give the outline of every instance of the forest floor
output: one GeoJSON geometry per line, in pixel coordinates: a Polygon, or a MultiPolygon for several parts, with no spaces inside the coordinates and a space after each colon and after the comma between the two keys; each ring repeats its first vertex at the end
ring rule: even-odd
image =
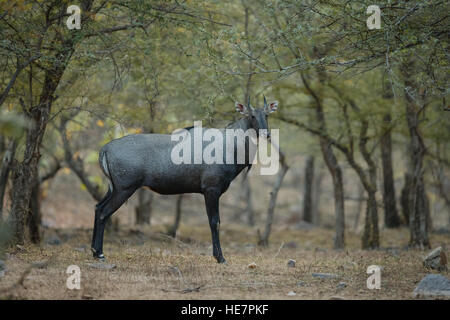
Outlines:
{"type": "MultiPolygon", "coordinates": [[[[342,299],[412,299],[412,291],[420,280],[431,271],[423,268],[422,260],[428,251],[409,250],[397,244],[407,244],[409,233],[407,229],[381,231],[382,248],[378,250],[360,250],[360,234],[346,233],[347,249],[337,251],[332,249],[333,230],[318,228],[310,230],[275,229],[270,239],[271,243],[267,249],[256,246],[256,230],[238,224],[223,226],[221,230],[222,248],[228,264],[217,264],[211,255],[210,233],[207,223],[196,226],[181,225],[178,239],[172,239],[164,234],[164,227],[122,228],[118,231],[106,233],[104,250],[107,260],[102,266],[115,265],[113,269],[97,269],[89,249],[91,233],[90,229],[45,229],[46,240],[39,246],[30,244],[9,250],[6,261],[6,272],[0,279],[0,298],[13,299],[342,299]],[[68,265],[78,265],[81,270],[81,290],[69,290],[66,286],[66,281],[69,276],[66,272],[68,265]],[[366,283],[368,276],[366,270],[369,265],[381,265],[381,289],[368,289],[366,283]],[[324,279],[313,277],[313,273],[332,273],[338,278],[324,279]],[[287,267],[288,259],[296,260],[296,267],[287,267]],[[248,267],[254,262],[255,268],[248,267]]],[[[443,246],[449,257],[450,239],[449,234],[431,234],[432,247],[443,246]]]]}

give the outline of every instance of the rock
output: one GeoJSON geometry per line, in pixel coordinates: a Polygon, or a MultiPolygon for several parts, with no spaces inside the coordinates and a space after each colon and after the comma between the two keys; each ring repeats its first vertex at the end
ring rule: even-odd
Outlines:
{"type": "Polygon", "coordinates": [[[301,280],[297,282],[297,287],[303,287],[307,285],[308,284],[304,281],[301,280]]]}
{"type": "Polygon", "coordinates": [[[294,296],[297,294],[293,291],[290,291],[290,293],[289,291],[287,295],[290,296],[294,296]]]}
{"type": "Polygon", "coordinates": [[[324,279],[335,279],[339,278],[339,276],[335,274],[327,273],[312,273],[312,276],[317,278],[324,279]]]}
{"type": "Polygon", "coordinates": [[[421,280],[413,292],[413,297],[450,297],[450,280],[443,276],[439,274],[428,274],[421,280]]]}
{"type": "Polygon", "coordinates": [[[96,269],[111,270],[116,268],[116,265],[114,264],[106,264],[99,262],[95,263],[89,263],[88,266],[89,266],[96,269]]]}
{"type": "Polygon", "coordinates": [[[257,266],[255,262],[253,262],[249,264],[248,267],[248,268],[253,269],[255,269],[257,266]]]}
{"type": "Polygon", "coordinates": [[[424,258],[423,263],[424,267],[434,269],[440,271],[448,270],[447,269],[447,258],[444,251],[443,252],[442,247],[437,247],[432,251],[424,258]]]}
{"type": "Polygon", "coordinates": [[[347,287],[347,283],[345,282],[339,282],[339,284],[337,286],[338,289],[342,289],[347,287]]]}
{"type": "Polygon", "coordinates": [[[295,267],[296,263],[296,261],[292,259],[290,259],[287,264],[288,267],[295,267]]]}
{"type": "Polygon", "coordinates": [[[59,237],[55,235],[51,236],[45,240],[45,243],[49,245],[60,245],[61,243],[61,241],[59,237]]]}

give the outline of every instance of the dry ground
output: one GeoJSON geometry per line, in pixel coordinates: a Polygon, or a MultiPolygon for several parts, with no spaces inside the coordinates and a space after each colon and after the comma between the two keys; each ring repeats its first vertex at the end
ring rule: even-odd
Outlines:
{"type": "MultiPolygon", "coordinates": [[[[291,228],[275,229],[271,239],[271,245],[267,248],[260,248],[254,245],[256,241],[255,230],[239,225],[222,226],[221,234],[224,254],[228,262],[225,266],[216,264],[211,255],[210,234],[206,221],[203,225],[193,226],[181,225],[180,236],[176,241],[163,235],[163,226],[137,229],[123,228],[117,233],[108,232],[105,241],[106,263],[117,265],[114,270],[98,270],[88,265],[94,262],[89,251],[90,229],[66,230],[46,230],[46,238],[57,234],[62,241],[61,245],[28,245],[10,250],[6,262],[7,272],[0,279],[0,291],[15,285],[13,289],[1,293],[0,297],[16,299],[329,299],[335,297],[347,299],[411,299],[411,292],[423,276],[429,272],[422,267],[422,257],[427,253],[419,250],[407,250],[397,246],[408,242],[408,229],[399,231],[381,230],[382,249],[373,251],[360,251],[360,235],[347,233],[348,250],[336,251],[331,248],[333,231],[325,229],[297,230],[291,228]],[[367,267],[373,264],[382,266],[381,290],[370,290],[366,288],[367,267]],[[70,290],[66,288],[66,267],[74,264],[81,268],[81,290],[70,290]],[[338,274],[340,279],[322,280],[312,277],[313,271],[338,274]],[[288,259],[296,259],[295,268],[287,268],[288,259]],[[21,284],[19,280],[26,270],[35,263],[21,284]],[[337,288],[340,282],[346,282],[346,288],[337,288]],[[247,266],[253,261],[257,268],[251,269],[247,266]],[[294,291],[297,295],[287,296],[289,291],[294,291]],[[303,286],[297,285],[302,280],[303,286]]],[[[448,234],[432,234],[431,239],[433,246],[443,245],[449,256],[450,238],[448,234]]]]}

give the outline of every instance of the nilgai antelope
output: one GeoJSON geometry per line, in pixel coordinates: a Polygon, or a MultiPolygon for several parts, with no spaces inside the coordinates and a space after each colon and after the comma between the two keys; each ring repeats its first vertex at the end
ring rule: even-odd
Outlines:
{"type": "MultiPolygon", "coordinates": [[[[109,181],[109,189],[106,195],[95,207],[95,217],[92,242],[92,249],[94,257],[103,260],[103,240],[106,221],[138,188],[146,186],[155,192],[163,194],[199,193],[204,195],[207,214],[212,236],[213,255],[219,263],[225,262],[222,252],[219,239],[219,198],[228,188],[230,184],[244,168],[250,169],[254,156],[249,153],[250,148],[258,143],[260,130],[265,133],[266,139],[270,137],[267,119],[268,114],[277,110],[278,102],[267,103],[264,96],[264,106],[260,108],[252,108],[249,98],[247,105],[236,102],[236,110],[246,116],[231,124],[226,128],[217,130],[223,133],[225,129],[230,129],[247,131],[252,128],[256,134],[256,139],[244,139],[243,144],[234,143],[236,137],[233,137],[234,148],[230,150],[225,147],[226,152],[233,152],[235,160],[238,153],[237,148],[243,147],[245,151],[245,161],[239,161],[208,164],[190,164],[186,163],[176,164],[172,161],[171,152],[177,142],[172,141],[171,135],[161,134],[133,134],[112,141],[103,146],[99,153],[99,163],[102,170],[109,181]]],[[[205,148],[205,143],[201,142],[201,149],[205,148]]],[[[187,132],[195,131],[192,126],[187,132]]]]}

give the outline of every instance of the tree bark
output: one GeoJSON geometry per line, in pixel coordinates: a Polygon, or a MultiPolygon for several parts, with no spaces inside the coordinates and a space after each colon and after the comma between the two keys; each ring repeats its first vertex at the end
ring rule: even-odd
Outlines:
{"type": "Polygon", "coordinates": [[[4,197],[10,172],[15,155],[17,144],[16,140],[12,140],[9,144],[4,154],[0,170],[0,220],[4,219],[3,218],[3,213],[4,197]]]}
{"type": "Polygon", "coordinates": [[[414,59],[410,59],[402,65],[402,72],[405,88],[404,92],[405,98],[406,120],[410,135],[409,156],[408,170],[411,177],[410,189],[408,195],[408,204],[410,212],[409,216],[410,240],[410,247],[429,248],[430,244],[428,236],[428,227],[429,218],[427,214],[426,206],[427,200],[425,192],[423,160],[426,150],[426,148],[419,129],[419,116],[423,108],[418,108],[416,102],[419,98],[414,98],[412,94],[420,92],[418,86],[413,77],[414,63],[414,59]]]}
{"type": "Polygon", "coordinates": [[[152,201],[154,196],[153,192],[144,188],[140,188],[137,193],[138,197],[138,203],[135,209],[136,224],[139,225],[146,225],[144,224],[150,225],[151,219],[152,205],[152,201]]]}
{"type": "Polygon", "coordinates": [[[278,146],[276,146],[272,143],[273,147],[277,148],[280,156],[280,160],[281,168],[279,169],[277,177],[273,188],[270,194],[269,206],[267,212],[267,218],[265,228],[263,235],[260,234],[258,229],[258,245],[261,246],[267,247],[269,243],[269,237],[271,232],[274,215],[275,208],[279,189],[280,189],[285,175],[289,168],[285,161],[285,155],[280,151],[278,146]]]}
{"type": "Polygon", "coordinates": [[[404,184],[401,193],[400,204],[401,202],[402,213],[405,224],[409,226],[410,212],[409,201],[409,197],[411,190],[411,180],[412,180],[410,175],[407,171],[404,175],[404,184]]]}
{"type": "MultiPolygon", "coordinates": [[[[344,195],[343,178],[342,171],[333,150],[330,141],[326,138],[327,130],[325,116],[322,103],[321,89],[318,94],[311,88],[304,74],[302,72],[301,77],[306,89],[312,96],[315,101],[314,105],[315,109],[316,119],[318,123],[319,131],[323,133],[319,138],[322,154],[326,165],[332,177],[334,193],[335,207],[335,214],[336,222],[335,226],[336,232],[334,240],[334,249],[341,249],[345,247],[345,218],[344,195]]],[[[325,72],[321,67],[317,70],[321,88],[326,78],[325,72]]]]}
{"type": "Polygon", "coordinates": [[[25,225],[29,211],[30,200],[34,185],[33,181],[37,173],[39,158],[40,160],[40,148],[49,118],[53,99],[53,95],[62,76],[64,68],[57,68],[57,69],[46,72],[45,80],[38,105],[31,108],[28,115],[33,124],[26,132],[26,138],[24,156],[22,161],[16,168],[14,173],[12,193],[11,224],[15,243],[19,244],[23,244],[25,239],[25,225]]]}
{"type": "MultiPolygon", "coordinates": [[[[400,220],[398,214],[396,203],[395,187],[394,182],[393,172],[392,155],[392,142],[390,130],[386,129],[384,136],[382,137],[380,145],[381,149],[382,166],[383,176],[383,194],[384,216],[384,220],[386,228],[398,228],[400,225],[400,220]]],[[[391,122],[391,117],[388,112],[384,117],[384,121],[387,125],[391,122]]]]}
{"type": "Polygon", "coordinates": [[[41,238],[40,233],[41,220],[40,201],[41,189],[40,187],[41,185],[37,175],[36,175],[31,195],[29,207],[29,212],[27,224],[29,230],[29,234],[31,242],[36,244],[40,243],[41,238]]]}
{"type": "Polygon", "coordinates": [[[247,220],[247,224],[250,226],[254,226],[255,224],[255,220],[253,207],[251,193],[251,189],[250,182],[248,178],[248,169],[244,174],[242,181],[243,195],[245,204],[244,213],[247,220]]]}
{"type": "Polygon", "coordinates": [[[313,221],[314,225],[320,225],[321,221],[320,206],[320,200],[322,192],[322,190],[323,170],[319,167],[319,172],[315,174],[314,183],[313,204],[313,221]]]}
{"type": "Polygon", "coordinates": [[[304,189],[303,208],[303,220],[309,223],[313,223],[313,201],[314,175],[314,160],[315,160],[313,156],[309,156],[307,159],[305,169],[304,189]]]}
{"type": "Polygon", "coordinates": [[[355,215],[354,225],[353,227],[355,231],[357,230],[361,213],[362,212],[364,197],[364,191],[365,191],[364,187],[360,184],[359,183],[358,192],[358,196],[356,200],[357,201],[357,205],[355,215]]]}

